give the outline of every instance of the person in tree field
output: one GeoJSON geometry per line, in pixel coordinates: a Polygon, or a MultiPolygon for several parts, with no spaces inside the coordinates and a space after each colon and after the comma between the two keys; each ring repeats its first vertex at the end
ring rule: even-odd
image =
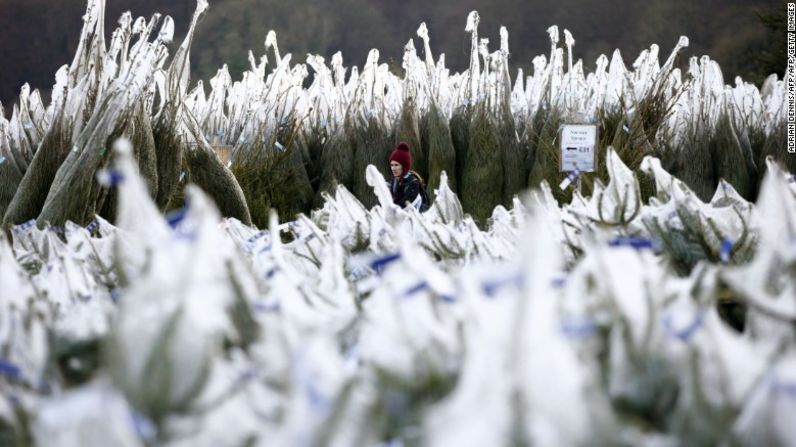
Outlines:
{"type": "Polygon", "coordinates": [[[412,206],[422,212],[426,211],[430,206],[429,201],[422,178],[416,172],[411,170],[412,166],[412,159],[410,149],[406,142],[400,142],[392,152],[389,158],[390,166],[392,177],[388,183],[394,203],[399,206],[403,207],[412,206]]]}

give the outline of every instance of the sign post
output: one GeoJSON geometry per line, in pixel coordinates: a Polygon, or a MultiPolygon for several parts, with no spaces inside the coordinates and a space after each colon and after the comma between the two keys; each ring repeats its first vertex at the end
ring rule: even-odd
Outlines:
{"type": "Polygon", "coordinates": [[[581,174],[585,172],[595,172],[596,168],[597,160],[596,154],[597,150],[597,126],[593,124],[566,124],[561,127],[559,136],[560,146],[560,171],[570,173],[564,181],[560,184],[561,189],[566,189],[573,180],[577,179],[577,189],[581,192],[582,180],[581,174]]]}

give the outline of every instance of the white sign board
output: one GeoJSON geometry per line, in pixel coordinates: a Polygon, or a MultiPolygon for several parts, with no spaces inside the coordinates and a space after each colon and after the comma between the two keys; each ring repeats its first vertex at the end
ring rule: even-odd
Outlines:
{"type": "Polygon", "coordinates": [[[577,125],[563,125],[560,136],[560,170],[569,172],[577,170],[581,172],[594,172],[596,168],[597,132],[597,125],[579,124],[577,125]]]}

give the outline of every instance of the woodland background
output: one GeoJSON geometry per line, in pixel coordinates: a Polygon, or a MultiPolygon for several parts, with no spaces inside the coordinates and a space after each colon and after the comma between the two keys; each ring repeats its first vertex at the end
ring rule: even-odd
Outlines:
{"type": "MultiPolygon", "coordinates": [[[[660,44],[662,56],[669,53],[680,35],[687,35],[692,43],[683,56],[706,54],[720,63],[727,83],[732,84],[736,74],[759,85],[769,73],[783,74],[785,66],[785,2],[774,0],[653,0],[645,1],[609,0],[594,1],[574,0],[541,1],[537,0],[467,0],[445,1],[411,0],[214,0],[199,27],[191,57],[194,80],[211,78],[225,62],[236,79],[248,65],[248,49],[260,56],[267,30],[276,30],[281,52],[294,54],[294,63],[303,62],[306,53],[320,54],[330,60],[331,55],[341,50],[346,66],[363,64],[370,48],[378,48],[383,60],[400,72],[403,45],[413,37],[419,50],[423,50],[414,32],[423,20],[428,24],[433,54],[445,53],[447,66],[456,72],[466,69],[470,46],[469,35],[464,32],[467,12],[478,9],[481,19],[479,35],[490,38],[492,49],[499,45],[499,25],[508,27],[513,78],[518,67],[529,73],[533,56],[549,53],[549,41],[545,30],[553,23],[570,30],[576,40],[574,58],[582,58],[587,72],[592,70],[597,56],[620,49],[628,66],[650,43],[660,44]]],[[[77,46],[85,0],[0,0],[0,98],[8,114],[22,84],[27,82],[47,95],[57,68],[70,62],[77,46]]],[[[107,0],[106,30],[112,30],[121,13],[130,9],[134,16],[148,16],[157,11],[175,18],[178,41],[187,30],[195,0],[107,0]]]]}

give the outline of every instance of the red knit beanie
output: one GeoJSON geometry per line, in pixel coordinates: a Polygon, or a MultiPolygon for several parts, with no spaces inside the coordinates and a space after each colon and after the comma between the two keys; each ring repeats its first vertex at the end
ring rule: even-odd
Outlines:
{"type": "Polygon", "coordinates": [[[392,152],[389,158],[389,162],[396,161],[402,165],[404,174],[408,173],[411,169],[412,165],[412,159],[409,146],[406,142],[400,142],[396,148],[392,152]]]}

